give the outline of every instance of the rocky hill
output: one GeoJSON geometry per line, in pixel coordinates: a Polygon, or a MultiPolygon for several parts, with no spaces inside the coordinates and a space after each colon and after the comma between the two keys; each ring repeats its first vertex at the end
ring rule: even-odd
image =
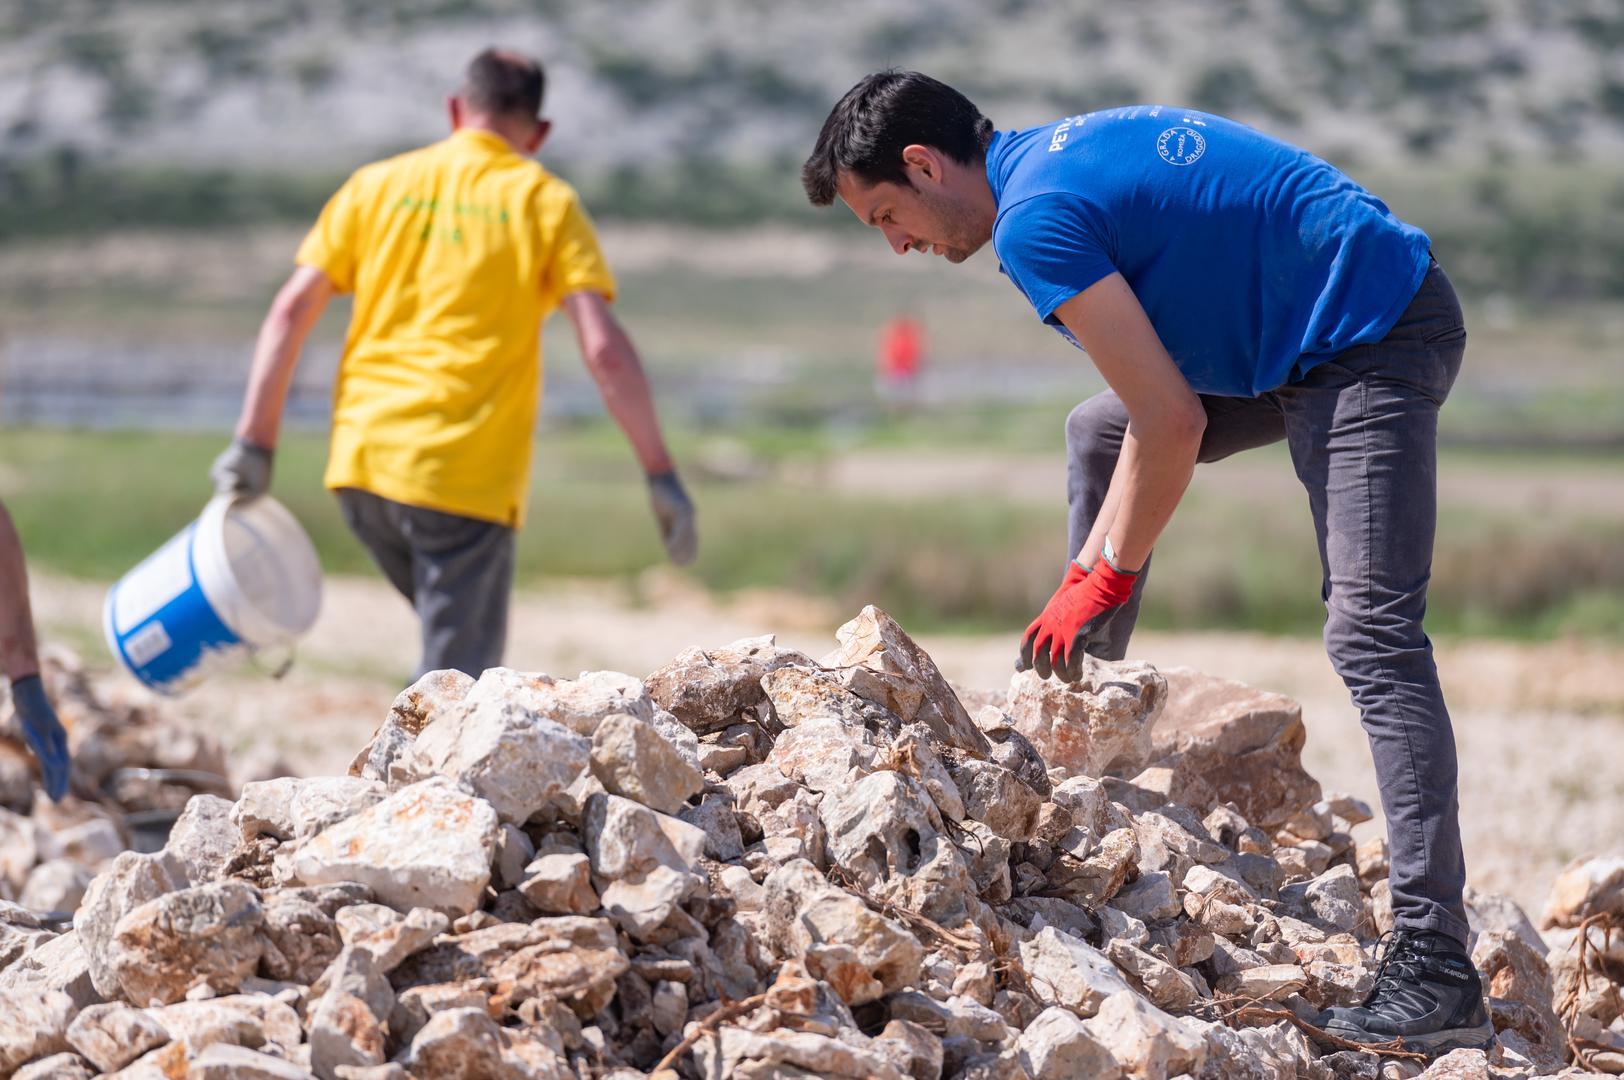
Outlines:
{"type": "Polygon", "coordinates": [[[296,168],[339,167],[440,133],[440,100],[476,48],[495,41],[541,55],[550,67],[550,111],[561,119],[552,153],[578,171],[658,169],[676,163],[755,165],[803,156],[827,107],[857,76],[887,65],[917,67],[960,85],[1005,128],[1134,100],[1175,103],[1236,115],[1350,163],[1560,157],[1605,162],[1624,160],[1624,7],[1612,0],[1176,0],[1139,4],[870,0],[793,5],[737,0],[623,0],[599,5],[539,0],[286,0],[270,4],[239,0],[5,0],[0,5],[0,163],[67,151],[128,163],[296,168]]]}

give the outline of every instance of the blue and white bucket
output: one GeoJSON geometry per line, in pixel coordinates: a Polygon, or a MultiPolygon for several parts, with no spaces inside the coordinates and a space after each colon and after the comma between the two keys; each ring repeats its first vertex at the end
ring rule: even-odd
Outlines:
{"type": "Polygon", "coordinates": [[[104,607],[104,629],[110,650],[125,669],[148,687],[171,696],[195,686],[210,673],[238,665],[261,650],[291,645],[316,621],[321,601],[321,570],[314,546],[291,513],[268,495],[245,501],[220,496],[210,501],[197,519],[117,582],[109,592],[104,607]]]}

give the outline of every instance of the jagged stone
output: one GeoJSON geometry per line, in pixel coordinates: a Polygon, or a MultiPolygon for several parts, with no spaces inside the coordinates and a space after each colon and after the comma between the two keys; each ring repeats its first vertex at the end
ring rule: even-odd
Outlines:
{"type": "Polygon", "coordinates": [[[1092,1016],[1108,997],[1119,992],[1132,992],[1115,967],[1105,955],[1082,940],[1046,926],[1031,939],[1020,943],[1019,954],[1035,994],[1044,1004],[1063,1006],[1085,1017],[1092,1016]]]}
{"type": "Polygon", "coordinates": [[[206,986],[219,993],[236,990],[258,965],[262,947],[259,932],[264,919],[257,889],[236,881],[226,881],[194,886],[160,896],[129,912],[118,921],[108,955],[109,970],[126,1000],[142,1005],[163,1005],[181,1000],[193,987],[206,986]]]}
{"type": "Polygon", "coordinates": [[[984,824],[998,835],[1010,840],[1025,840],[1033,835],[1043,802],[1042,796],[1008,769],[988,761],[966,758],[951,773],[963,800],[965,815],[984,824]]]}
{"type": "Polygon", "coordinates": [[[335,921],[315,904],[289,896],[281,892],[271,892],[262,899],[263,918],[259,969],[266,978],[308,984],[316,979],[340,949],[341,943],[335,921]]]}
{"type": "Polygon", "coordinates": [[[1339,865],[1304,883],[1287,886],[1280,891],[1281,905],[1303,919],[1317,920],[1337,930],[1354,931],[1364,920],[1363,898],[1356,873],[1350,866],[1339,865]]]}
{"type": "Polygon", "coordinates": [[[583,853],[558,852],[539,856],[525,868],[526,876],[519,886],[519,890],[541,913],[553,915],[588,915],[599,907],[599,898],[591,883],[591,860],[583,853]]]}
{"type": "Polygon", "coordinates": [[[1151,747],[1150,732],[1167,696],[1167,684],[1154,668],[1140,662],[1120,661],[1112,662],[1086,657],[1081,679],[1070,684],[1044,679],[1032,671],[1017,673],[1011,684],[1008,710],[1016,729],[1035,746],[1051,769],[1067,776],[1100,776],[1113,769],[1133,774],[1149,762],[1151,747]]]}
{"type": "Polygon", "coordinates": [[[283,841],[303,838],[367,809],[387,796],[388,790],[384,784],[376,780],[347,776],[306,778],[285,777],[246,784],[238,801],[231,809],[230,818],[244,840],[252,840],[260,836],[270,836],[283,841]]]}
{"type": "Polygon", "coordinates": [[[241,1046],[217,1044],[208,1047],[189,1063],[185,1076],[187,1080],[312,1080],[312,1073],[293,1062],[241,1046]]]}
{"type": "Polygon", "coordinates": [[[94,875],[90,869],[79,863],[68,859],[52,859],[40,863],[33,868],[17,898],[21,906],[38,912],[71,913],[79,906],[94,875]]]}
{"type": "Polygon", "coordinates": [[[848,1004],[862,1004],[911,985],[918,978],[924,951],[908,929],[872,911],[861,900],[829,884],[811,863],[798,859],[771,873],[766,880],[765,927],[779,955],[801,959],[812,977],[825,979],[848,1004]]]}
{"type": "Polygon", "coordinates": [[[172,827],[163,849],[184,879],[194,885],[210,882],[220,877],[236,851],[239,835],[231,820],[233,803],[215,795],[201,794],[191,798],[172,827]]]}
{"type": "Polygon", "coordinates": [[[904,1076],[884,1055],[872,1049],[855,1046],[831,1037],[809,1031],[778,1031],[762,1034],[727,1024],[698,1041],[693,1051],[703,1076],[728,1077],[734,1080],[763,1080],[809,1076],[843,1080],[905,1080],[904,1076]]]}
{"type": "Polygon", "coordinates": [[[1540,924],[1545,928],[1577,926],[1587,918],[1601,914],[1624,915],[1624,853],[1576,859],[1569,863],[1552,883],[1540,924]]]}
{"type": "Polygon", "coordinates": [[[505,668],[492,668],[483,672],[463,700],[465,709],[476,709],[487,703],[500,704],[512,703],[590,739],[602,719],[615,714],[628,714],[647,721],[654,720],[655,705],[642,681],[623,673],[608,671],[584,672],[575,680],[556,679],[542,673],[522,673],[505,668]]]}
{"type": "Polygon", "coordinates": [[[1124,990],[1107,996],[1084,1026],[1111,1054],[1121,1069],[1130,1076],[1147,1080],[1164,1080],[1180,1074],[1194,1074],[1200,1069],[1207,1055],[1206,1041],[1198,1031],[1186,1026],[1130,990],[1124,990]]]}
{"type": "Polygon", "coordinates": [[[169,1042],[171,1035],[149,1012],[120,1003],[109,1003],[90,1006],[80,1011],[65,1032],[67,1042],[101,1072],[111,1072],[122,1068],[146,1052],[169,1042]]]}
{"type": "Polygon", "coordinates": [[[940,833],[941,821],[930,798],[911,777],[884,770],[870,775],[844,790],[825,795],[819,809],[826,832],[830,860],[854,877],[861,887],[880,899],[890,900],[945,925],[956,926],[965,918],[971,885],[968,869],[954,844],[940,833]]]}
{"type": "Polygon", "coordinates": [[[591,770],[609,793],[630,798],[662,813],[674,814],[704,787],[704,777],[700,769],[686,761],[650,723],[627,714],[613,714],[603,719],[593,735],[590,748],[591,770]]]}
{"type": "Polygon", "coordinates": [[[1171,918],[1180,911],[1180,905],[1170,875],[1157,871],[1142,875],[1116,893],[1112,899],[1113,905],[1144,922],[1154,922],[1171,918]]]}
{"type": "Polygon", "coordinates": [[[904,727],[891,746],[892,766],[917,780],[930,796],[944,818],[954,821],[962,821],[966,815],[964,799],[949,769],[936,749],[934,734],[925,725],[909,724],[904,727]]]}
{"type": "Polygon", "coordinates": [[[447,669],[428,672],[397,695],[385,720],[349,767],[349,775],[380,782],[390,781],[394,765],[407,756],[416,737],[426,726],[460,705],[474,685],[474,678],[460,671],[447,669]]]}
{"type": "Polygon", "coordinates": [[[90,1080],[98,1074],[81,1056],[68,1052],[64,1052],[33,1060],[13,1074],[12,1080],[90,1080]]]}
{"type": "Polygon", "coordinates": [[[489,877],[498,827],[497,813],[486,800],[470,796],[445,777],[433,777],[404,788],[370,808],[328,828],[302,843],[292,859],[297,880],[307,885],[351,881],[362,883],[373,891],[379,901],[402,911],[424,906],[458,916],[476,908],[489,877]]]}
{"type": "Polygon", "coordinates": [[[1033,1080],[1071,1080],[1080,1076],[1110,1080],[1123,1075],[1112,1053],[1090,1031],[1083,1020],[1067,1008],[1051,1007],[1044,1010],[1019,1036],[1018,1051],[1021,1063],[1033,1080]]]}
{"type": "Polygon", "coordinates": [[[480,1008],[461,1008],[437,1013],[416,1033],[402,1062],[411,1074],[454,1080],[557,1078],[561,1080],[566,1074],[561,1045],[553,1033],[550,1045],[543,1037],[548,1029],[534,1027],[515,1032],[501,1028],[480,1008]]]}
{"type": "Polygon", "coordinates": [[[69,1048],[66,1036],[77,1010],[72,998],[62,991],[52,990],[25,991],[8,991],[0,1001],[0,1066],[0,1073],[6,1075],[32,1059],[65,1051],[69,1048]]]}
{"type": "Polygon", "coordinates": [[[1104,952],[1116,965],[1142,988],[1145,996],[1154,1004],[1163,1009],[1184,1010],[1194,1003],[1200,995],[1194,980],[1175,966],[1162,959],[1123,941],[1108,940],[1104,952]]]}
{"type": "Polygon", "coordinates": [[[654,701],[699,735],[720,731],[748,716],[767,702],[761,677],[784,667],[813,667],[813,660],[799,652],[779,647],[771,635],[737,641],[716,650],[688,649],[646,678],[645,684],[654,701]]]}
{"type": "Polygon", "coordinates": [[[1132,828],[1120,828],[1107,833],[1101,841],[1098,849],[1083,859],[1056,864],[1047,875],[1051,887],[1087,907],[1096,907],[1114,898],[1137,869],[1139,851],[1136,837],[1132,828]]]}
{"type": "MultiPolygon", "coordinates": [[[[477,682],[461,708],[438,720],[419,735],[413,746],[414,768],[418,776],[440,775],[462,782],[494,808],[501,821],[521,825],[537,812],[557,804],[590,764],[590,742],[574,731],[513,699],[494,699],[482,695],[477,682]]],[[[655,741],[662,741],[656,733],[648,732],[655,741]]]]}
{"type": "Polygon", "coordinates": [[[705,854],[718,861],[731,862],[743,857],[744,844],[739,824],[730,799],[723,794],[706,794],[697,805],[683,807],[677,815],[680,819],[704,831],[706,837],[705,854]]]}
{"type": "Polygon", "coordinates": [[[1161,710],[1153,735],[1155,761],[1174,771],[1168,798],[1204,814],[1223,801],[1232,802],[1247,821],[1268,831],[1278,828],[1294,814],[1321,800],[1320,785],[1301,768],[1301,751],[1306,738],[1299,705],[1291,699],[1225,679],[1177,668],[1163,671],[1167,685],[1166,706],[1161,710]]]}
{"type": "Polygon", "coordinates": [[[89,973],[94,987],[104,998],[116,995],[120,988],[113,970],[112,942],[117,923],[125,914],[150,900],[184,886],[184,878],[171,859],[165,855],[125,852],[119,856],[92,881],[74,919],[75,928],[88,960],[89,973]]]}
{"type": "Polygon", "coordinates": [[[63,991],[80,1008],[102,1002],[106,996],[96,989],[91,979],[90,960],[77,932],[71,930],[40,943],[24,956],[0,971],[0,991],[63,991]]]}
{"type": "Polygon", "coordinates": [[[880,677],[872,682],[861,684],[882,691],[869,698],[893,712],[903,723],[918,722],[926,726],[946,746],[977,756],[987,756],[991,748],[933,661],[886,612],[870,605],[835,632],[841,647],[824,661],[826,667],[861,668],[880,677]]]}

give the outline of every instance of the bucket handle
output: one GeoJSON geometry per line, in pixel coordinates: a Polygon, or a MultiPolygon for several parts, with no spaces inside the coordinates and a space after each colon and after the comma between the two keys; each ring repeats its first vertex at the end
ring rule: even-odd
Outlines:
{"type": "Polygon", "coordinates": [[[292,670],[296,657],[296,648],[291,642],[281,646],[272,646],[251,651],[248,658],[248,663],[257,670],[275,680],[281,680],[292,670]]]}

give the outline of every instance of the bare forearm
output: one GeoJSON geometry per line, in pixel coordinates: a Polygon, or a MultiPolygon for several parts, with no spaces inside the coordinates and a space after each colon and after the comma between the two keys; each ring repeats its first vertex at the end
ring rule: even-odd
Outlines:
{"type": "Polygon", "coordinates": [[[1118,568],[1134,571],[1142,567],[1185,492],[1192,476],[1200,441],[1200,430],[1167,432],[1148,446],[1139,440],[1131,425],[1125,435],[1123,447],[1103,511],[1108,508],[1111,512],[1109,520],[1097,520],[1089,539],[1089,553],[1096,557],[1108,535],[1118,568]]]}
{"type": "Polygon", "coordinates": [[[586,363],[600,391],[607,410],[625,434],[640,464],[646,473],[657,474],[670,471],[673,466],[660,426],[651,388],[645,371],[630,339],[618,325],[611,325],[586,356],[586,363]]]}
{"type": "Polygon", "coordinates": [[[0,504],[0,661],[8,678],[13,681],[39,672],[37,644],[33,625],[24,555],[20,540],[10,516],[4,506],[0,504]]]}
{"type": "Polygon", "coordinates": [[[279,292],[260,328],[242,411],[235,431],[238,436],[261,447],[275,448],[287,396],[305,341],[321,314],[332,292],[331,284],[321,272],[308,267],[300,267],[279,292]]]}

